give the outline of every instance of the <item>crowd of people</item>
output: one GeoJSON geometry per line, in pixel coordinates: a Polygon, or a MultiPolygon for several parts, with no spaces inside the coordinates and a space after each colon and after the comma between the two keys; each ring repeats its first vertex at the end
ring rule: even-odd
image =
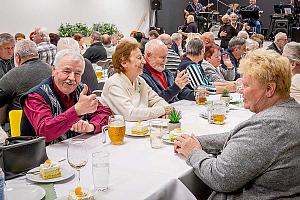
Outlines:
{"type": "Polygon", "coordinates": [[[216,43],[213,33],[209,32],[199,33],[185,33],[181,31],[171,34],[160,34],[156,31],[150,31],[148,39],[143,32],[134,30],[127,39],[120,34],[110,35],[93,32],[90,37],[90,46],[84,43],[81,34],[75,34],[74,37],[60,38],[53,35],[50,37],[44,28],[36,28],[27,40],[23,34],[19,33],[14,37],[8,33],[0,33],[0,107],[4,108],[1,118],[1,124],[8,121],[4,118],[9,110],[22,109],[21,134],[43,136],[48,144],[56,143],[83,133],[96,134],[101,132],[101,128],[108,123],[108,117],[113,114],[123,115],[126,121],[134,121],[147,120],[166,116],[173,110],[172,103],[182,100],[195,101],[195,91],[198,86],[206,86],[210,94],[221,93],[225,89],[236,93],[236,79],[243,78],[243,88],[244,107],[255,113],[250,119],[236,126],[231,132],[222,134],[196,137],[182,134],[175,141],[175,152],[184,156],[188,164],[192,166],[200,179],[212,189],[211,199],[269,199],[299,197],[300,185],[299,171],[300,167],[300,141],[298,136],[300,116],[300,43],[288,42],[286,34],[280,32],[275,36],[275,40],[267,49],[263,48],[261,38],[249,38],[245,26],[237,23],[235,12],[224,17],[224,27],[220,30],[221,46],[216,43]],[[97,90],[97,80],[92,64],[111,58],[114,74],[106,80],[99,101],[93,91],[97,90]]]}

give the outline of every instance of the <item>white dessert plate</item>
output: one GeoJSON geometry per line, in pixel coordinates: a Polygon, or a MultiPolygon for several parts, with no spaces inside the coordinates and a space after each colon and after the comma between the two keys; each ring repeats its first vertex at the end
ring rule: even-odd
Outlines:
{"type": "Polygon", "coordinates": [[[126,131],[125,134],[125,135],[135,137],[143,137],[151,135],[150,134],[149,131],[147,134],[143,135],[138,134],[134,134],[130,131],[126,131]]]}
{"type": "Polygon", "coordinates": [[[171,141],[169,137],[169,134],[164,134],[162,137],[162,141],[170,144],[174,144],[175,143],[171,141]]]}
{"type": "Polygon", "coordinates": [[[49,179],[46,180],[42,179],[39,173],[35,173],[33,172],[39,171],[39,167],[36,167],[27,172],[26,177],[29,180],[34,182],[43,183],[50,183],[62,181],[67,179],[73,176],[74,175],[74,171],[69,169],[67,169],[63,167],[61,167],[62,172],[62,176],[60,177],[49,179]]]}
{"type": "Polygon", "coordinates": [[[26,197],[26,200],[41,200],[46,194],[45,190],[39,186],[35,185],[17,184],[8,184],[7,187],[6,191],[8,200],[19,200],[21,196],[22,198],[26,197]]]}

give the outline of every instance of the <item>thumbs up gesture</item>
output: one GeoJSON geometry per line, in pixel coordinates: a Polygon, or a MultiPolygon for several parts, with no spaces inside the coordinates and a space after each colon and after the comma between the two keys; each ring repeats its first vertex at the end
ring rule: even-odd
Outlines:
{"type": "Polygon", "coordinates": [[[84,87],[81,93],[80,94],[78,102],[75,105],[75,110],[78,116],[80,116],[86,114],[95,112],[97,110],[98,102],[98,101],[95,94],[87,95],[88,89],[87,85],[84,84],[84,87]]]}

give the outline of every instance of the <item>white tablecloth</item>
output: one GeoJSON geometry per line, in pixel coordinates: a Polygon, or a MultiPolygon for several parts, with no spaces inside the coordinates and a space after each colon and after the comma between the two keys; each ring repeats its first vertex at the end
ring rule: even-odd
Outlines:
{"type": "MultiPolygon", "coordinates": [[[[174,154],[172,145],[166,144],[162,149],[151,149],[150,144],[149,137],[132,137],[126,136],[124,144],[119,146],[101,143],[101,134],[91,136],[85,135],[88,152],[88,163],[81,171],[81,184],[86,188],[93,188],[91,153],[103,150],[110,152],[110,172],[109,191],[98,193],[100,199],[114,199],[112,200],[125,199],[137,200],[144,199],[163,199],[162,196],[166,195],[172,199],[175,199],[169,195],[172,190],[179,199],[193,199],[193,196],[187,189],[178,179],[178,178],[192,170],[178,155],[174,154]]],[[[209,124],[207,120],[200,117],[199,113],[204,111],[206,107],[197,105],[193,102],[189,101],[181,101],[173,104],[175,108],[182,111],[182,128],[185,133],[193,133],[197,135],[211,134],[229,131],[237,124],[250,117],[252,113],[246,110],[231,110],[228,114],[224,125],[219,125],[209,124]]],[[[63,142],[58,144],[52,145],[47,147],[47,153],[50,159],[55,160],[59,160],[66,157],[67,142],[63,142]]],[[[69,181],[55,184],[55,189],[58,197],[62,197],[67,195],[69,191],[75,188],[77,183],[77,176],[69,181]]],[[[62,165],[71,169],[71,168],[65,160],[62,165]]]]}

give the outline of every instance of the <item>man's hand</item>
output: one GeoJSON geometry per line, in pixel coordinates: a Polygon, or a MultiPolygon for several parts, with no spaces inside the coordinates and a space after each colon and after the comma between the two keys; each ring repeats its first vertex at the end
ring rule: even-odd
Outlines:
{"type": "Polygon", "coordinates": [[[227,32],[225,31],[221,31],[220,33],[220,37],[226,37],[227,36],[227,32]]]}
{"type": "Polygon", "coordinates": [[[70,130],[73,131],[80,133],[89,133],[94,131],[94,125],[89,123],[88,121],[81,120],[80,119],[77,123],[73,124],[70,130]]]}
{"type": "Polygon", "coordinates": [[[227,69],[232,69],[234,67],[232,63],[228,54],[223,54],[222,57],[223,63],[226,65],[227,69]]]}
{"type": "Polygon", "coordinates": [[[185,75],[185,70],[182,70],[180,73],[178,70],[177,75],[175,79],[175,84],[181,89],[183,89],[189,82],[189,76],[187,72],[185,75]]]}
{"type": "Polygon", "coordinates": [[[194,135],[191,136],[187,135],[181,135],[177,137],[175,141],[174,150],[175,152],[181,154],[186,158],[190,155],[193,150],[198,149],[202,149],[202,147],[200,143],[194,135]]]}
{"type": "Polygon", "coordinates": [[[87,85],[84,84],[84,87],[81,93],[80,94],[78,102],[75,105],[75,110],[78,116],[82,116],[82,115],[95,112],[97,110],[98,102],[98,101],[95,94],[90,94],[92,95],[87,96],[88,89],[87,85]]]}
{"type": "Polygon", "coordinates": [[[175,108],[171,106],[167,106],[163,108],[165,109],[165,115],[167,115],[175,108]]]}

